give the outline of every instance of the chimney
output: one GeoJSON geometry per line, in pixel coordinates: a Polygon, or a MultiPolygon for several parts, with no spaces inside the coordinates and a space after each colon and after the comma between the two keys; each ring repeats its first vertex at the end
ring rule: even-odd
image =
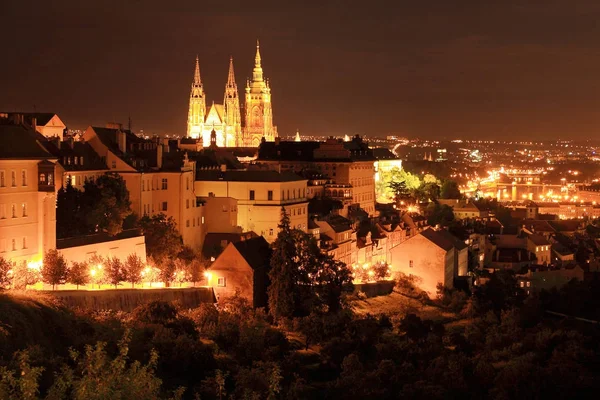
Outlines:
{"type": "Polygon", "coordinates": [[[37,119],[36,117],[32,117],[31,120],[31,126],[34,131],[37,131],[37,119]]]}
{"type": "Polygon", "coordinates": [[[74,141],[73,137],[69,137],[67,140],[67,142],[70,148],[73,149],[74,147],[74,141]]]}
{"type": "Polygon", "coordinates": [[[158,144],[156,148],[157,154],[157,166],[159,169],[162,168],[163,154],[163,146],[160,144],[158,144]]]}
{"type": "Polygon", "coordinates": [[[126,136],[125,132],[120,129],[118,129],[116,133],[116,138],[119,150],[123,153],[126,153],[126,136]]]}

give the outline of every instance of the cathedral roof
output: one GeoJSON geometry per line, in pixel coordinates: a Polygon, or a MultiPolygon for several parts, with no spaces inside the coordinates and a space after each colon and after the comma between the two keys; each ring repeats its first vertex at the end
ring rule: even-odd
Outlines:
{"type": "Polygon", "coordinates": [[[210,108],[207,114],[205,123],[209,125],[209,127],[211,123],[219,124],[222,124],[224,119],[224,106],[221,104],[217,104],[213,103],[210,108]]]}

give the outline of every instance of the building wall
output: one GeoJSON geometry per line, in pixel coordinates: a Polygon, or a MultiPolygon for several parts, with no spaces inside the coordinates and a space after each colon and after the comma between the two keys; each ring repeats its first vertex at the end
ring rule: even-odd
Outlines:
{"type": "Polygon", "coordinates": [[[392,273],[396,273],[401,272],[407,275],[413,275],[419,277],[419,282],[418,286],[423,290],[427,292],[430,297],[436,296],[438,282],[448,287],[452,287],[454,273],[452,272],[453,268],[454,254],[446,251],[440,248],[421,235],[417,235],[395,247],[391,251],[391,259],[390,261],[392,273]]]}
{"type": "Polygon", "coordinates": [[[130,254],[135,254],[142,259],[145,264],[146,260],[146,248],[144,235],[137,237],[129,238],[91,244],[60,249],[59,251],[69,263],[74,262],[84,262],[88,261],[95,255],[106,257],[116,257],[124,262],[130,254]]]}
{"type": "Polygon", "coordinates": [[[194,191],[194,172],[190,169],[182,171],[166,171],[143,173],[135,171],[119,173],[123,178],[129,191],[132,211],[140,216],[148,215],[150,216],[162,213],[174,219],[185,245],[197,249],[201,247],[204,235],[203,218],[204,213],[201,206],[196,207],[196,195],[194,191]],[[164,180],[166,186],[162,185],[164,180]]]}
{"type": "Polygon", "coordinates": [[[551,264],[551,255],[552,251],[551,249],[551,245],[547,244],[548,245],[535,245],[531,240],[527,240],[527,249],[536,255],[538,264],[551,264]]]}
{"type": "Polygon", "coordinates": [[[209,276],[208,281],[208,286],[212,286],[218,301],[226,297],[234,296],[237,290],[241,296],[253,302],[253,270],[243,257],[240,254],[231,242],[210,267],[208,271],[209,276]],[[224,278],[224,283],[219,282],[219,278],[224,278]]]}
{"type": "Polygon", "coordinates": [[[204,211],[205,225],[204,225],[206,233],[237,233],[241,232],[241,228],[237,225],[238,221],[238,209],[237,200],[231,197],[217,197],[212,196],[208,197],[204,197],[201,199],[205,202],[203,207],[204,211]]]}
{"type": "Polygon", "coordinates": [[[62,142],[63,138],[64,130],[66,127],[57,115],[54,115],[48,122],[45,126],[37,125],[36,127],[36,131],[49,138],[54,137],[59,137],[62,142]]]}
{"type": "Polygon", "coordinates": [[[15,261],[39,262],[42,258],[45,251],[56,247],[56,197],[55,192],[38,192],[38,160],[0,160],[0,175],[4,173],[4,186],[0,181],[0,256],[15,261]],[[13,171],[15,175],[14,187],[12,177],[13,171]],[[23,172],[25,176],[25,182],[23,182],[23,172]]]}
{"type": "MultiPolygon", "coordinates": [[[[226,181],[195,181],[195,191],[198,196],[205,197],[213,196],[218,197],[229,197],[237,199],[238,208],[237,225],[241,227],[243,231],[253,231],[262,236],[269,242],[274,241],[277,235],[279,222],[281,218],[281,207],[284,207],[290,218],[290,225],[306,232],[308,219],[308,202],[306,196],[306,180],[287,182],[248,182],[226,181]],[[254,191],[254,200],[250,199],[250,191],[254,191]],[[269,191],[272,191],[272,200],[269,200],[269,191]]],[[[213,218],[210,214],[205,218],[213,218]]]]}
{"type": "Polygon", "coordinates": [[[468,272],[468,261],[469,253],[467,248],[457,252],[457,271],[456,269],[457,276],[466,276],[468,272]]]}

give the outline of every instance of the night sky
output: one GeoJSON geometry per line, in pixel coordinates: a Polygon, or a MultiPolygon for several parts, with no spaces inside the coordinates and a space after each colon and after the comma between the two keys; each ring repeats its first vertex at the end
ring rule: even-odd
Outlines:
{"type": "Polygon", "coordinates": [[[598,135],[600,116],[600,2],[596,0],[544,0],[316,1],[308,0],[296,5],[286,1],[96,1],[86,0],[50,1],[4,0],[0,6],[0,111],[50,111],[58,113],[70,128],[80,128],[109,121],[126,121],[131,114],[134,129],[152,133],[185,134],[189,93],[196,53],[200,58],[201,74],[209,102],[222,102],[229,57],[233,55],[240,96],[252,71],[256,38],[260,39],[265,76],[271,80],[274,116],[280,135],[294,134],[297,127],[301,134],[333,135],[361,133],[370,136],[394,134],[428,138],[544,138],[583,139],[598,135]]]}

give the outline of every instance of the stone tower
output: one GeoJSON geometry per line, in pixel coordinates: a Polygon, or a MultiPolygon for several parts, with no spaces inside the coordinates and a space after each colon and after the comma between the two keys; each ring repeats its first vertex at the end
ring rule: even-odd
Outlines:
{"type": "Polygon", "coordinates": [[[224,117],[225,137],[226,147],[234,147],[243,145],[241,126],[241,118],[240,105],[237,85],[235,81],[233,62],[233,58],[231,56],[229,66],[228,79],[225,87],[224,102],[224,117]]]}
{"type": "Polygon", "coordinates": [[[261,63],[260,48],[257,40],[257,46],[252,80],[248,82],[245,91],[245,124],[243,146],[258,147],[263,137],[268,141],[274,141],[277,136],[276,128],[273,124],[271,96],[271,93],[268,81],[264,81],[261,63]]]}
{"type": "Polygon", "coordinates": [[[206,108],[206,101],[202,83],[200,78],[199,61],[198,57],[196,57],[196,62],[193,82],[191,87],[191,91],[189,105],[187,136],[194,138],[201,138],[204,127],[206,108]]]}

